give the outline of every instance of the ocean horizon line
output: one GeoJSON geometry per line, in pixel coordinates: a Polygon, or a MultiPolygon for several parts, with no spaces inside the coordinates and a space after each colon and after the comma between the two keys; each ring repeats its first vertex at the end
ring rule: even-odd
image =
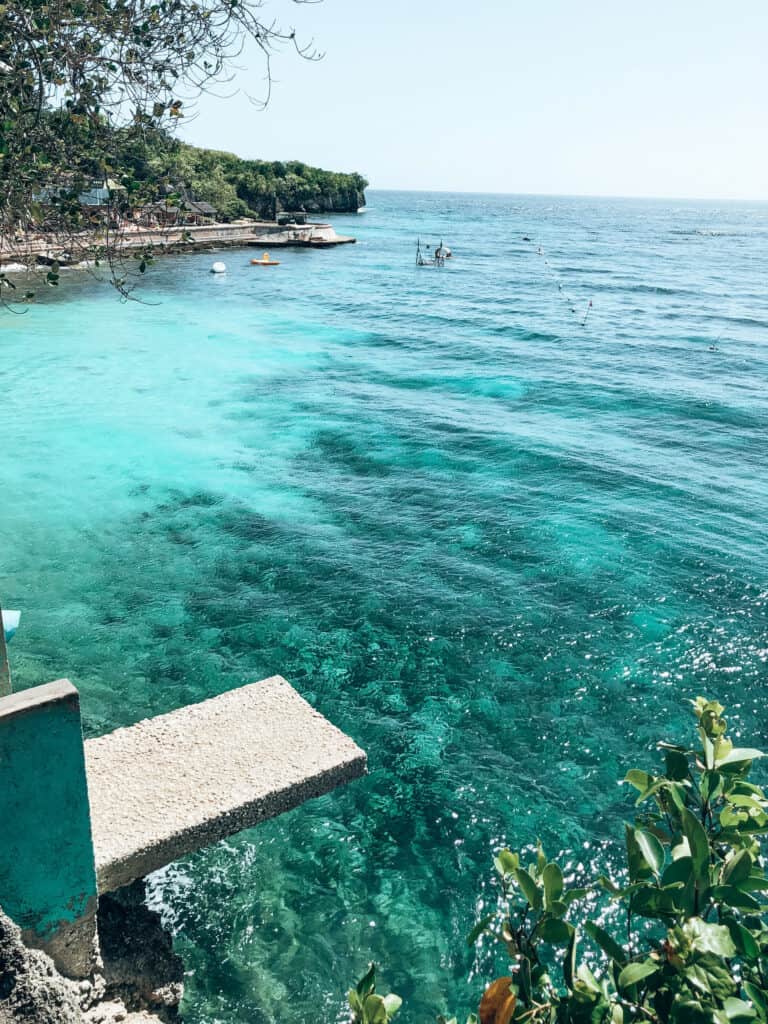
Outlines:
{"type": "Polygon", "coordinates": [[[629,201],[705,203],[718,204],[722,203],[751,205],[758,204],[763,205],[768,204],[768,197],[760,198],[736,197],[715,197],[643,195],[581,193],[494,191],[438,188],[434,189],[368,186],[366,193],[445,195],[485,196],[528,198],[625,200],[629,201]]]}

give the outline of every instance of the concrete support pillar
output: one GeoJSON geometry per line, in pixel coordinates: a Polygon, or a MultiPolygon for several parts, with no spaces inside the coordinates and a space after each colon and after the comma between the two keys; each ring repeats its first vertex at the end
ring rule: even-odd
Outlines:
{"type": "Polygon", "coordinates": [[[63,974],[75,978],[89,975],[95,952],[97,894],[78,692],[66,679],[0,698],[0,907],[20,926],[25,944],[47,951],[63,974]]]}

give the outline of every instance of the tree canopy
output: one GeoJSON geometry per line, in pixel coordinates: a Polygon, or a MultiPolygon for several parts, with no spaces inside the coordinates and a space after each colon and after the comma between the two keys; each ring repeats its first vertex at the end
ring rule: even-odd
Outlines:
{"type": "MultiPolygon", "coordinates": [[[[34,230],[45,220],[45,229],[74,234],[86,227],[77,197],[96,177],[105,180],[115,175],[115,152],[139,151],[149,132],[156,150],[159,140],[171,138],[163,129],[179,119],[201,91],[232,76],[235,61],[249,41],[260,49],[266,73],[263,101],[268,98],[271,80],[269,64],[277,48],[288,45],[309,60],[319,56],[310,45],[300,44],[294,31],[267,17],[263,0],[7,0],[0,4],[0,244],[22,231],[34,230]]],[[[128,184],[122,202],[142,201],[142,189],[128,184]]]]}
{"type": "Polygon", "coordinates": [[[121,177],[147,198],[156,198],[159,188],[182,194],[187,193],[214,206],[219,218],[226,220],[242,217],[273,218],[278,210],[317,212],[354,212],[365,202],[364,191],[368,183],[360,174],[324,170],[298,161],[272,161],[243,159],[231,153],[191,146],[169,137],[164,132],[144,132],[139,146],[132,140],[122,140],[115,150],[114,163],[121,177]]]}

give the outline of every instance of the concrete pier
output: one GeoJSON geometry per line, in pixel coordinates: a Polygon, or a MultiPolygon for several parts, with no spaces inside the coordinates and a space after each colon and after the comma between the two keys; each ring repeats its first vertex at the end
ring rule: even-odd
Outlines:
{"type": "Polygon", "coordinates": [[[79,259],[86,259],[89,248],[108,247],[114,254],[149,249],[155,254],[207,250],[231,247],[282,247],[289,246],[323,248],[355,242],[355,238],[338,235],[328,223],[278,226],[276,222],[262,221],[241,221],[230,223],[150,228],[134,226],[105,235],[94,233],[61,239],[43,234],[26,236],[14,241],[0,238],[0,272],[23,272],[27,264],[38,260],[43,263],[57,260],[65,267],[72,263],[71,251],[76,250],[79,259]]]}
{"type": "Polygon", "coordinates": [[[310,706],[283,678],[276,676],[83,743],[78,692],[66,679],[0,698],[0,907],[21,927],[25,942],[49,952],[59,970],[70,977],[87,977],[95,955],[95,915],[98,895],[121,887],[192,852],[299,805],[366,773],[366,755],[355,743],[310,706]]]}
{"type": "Polygon", "coordinates": [[[85,752],[99,893],[115,890],[181,857],[292,808],[364,774],[367,757],[357,745],[319,714],[281,677],[276,676],[85,742],[85,752]]]}

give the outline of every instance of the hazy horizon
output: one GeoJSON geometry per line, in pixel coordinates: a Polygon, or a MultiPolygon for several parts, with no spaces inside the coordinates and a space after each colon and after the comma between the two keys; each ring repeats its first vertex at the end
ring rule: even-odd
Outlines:
{"type": "Polygon", "coordinates": [[[619,7],[605,0],[585,0],[577,9],[561,0],[534,7],[481,0],[470,8],[460,0],[390,0],[386,7],[371,6],[363,15],[353,0],[300,4],[267,0],[263,17],[294,25],[300,41],[314,40],[326,56],[319,62],[304,61],[286,49],[274,57],[274,84],[268,109],[259,112],[245,94],[264,95],[264,62],[254,48],[243,53],[235,80],[200,102],[197,117],[182,126],[182,137],[197,144],[267,159],[299,159],[311,165],[365,174],[372,188],[651,198],[768,200],[765,48],[768,37],[768,8],[754,0],[746,0],[731,12],[712,0],[680,0],[671,8],[660,0],[649,0],[642,10],[619,7]]]}
{"type": "Polygon", "coordinates": [[[369,185],[365,192],[376,192],[395,193],[400,192],[434,194],[492,196],[530,198],[593,199],[609,199],[633,201],[644,200],[651,202],[729,203],[746,204],[761,204],[768,203],[768,198],[710,196],[706,197],[674,195],[629,195],[625,194],[548,192],[497,191],[464,189],[412,188],[386,187],[369,185]]]}

